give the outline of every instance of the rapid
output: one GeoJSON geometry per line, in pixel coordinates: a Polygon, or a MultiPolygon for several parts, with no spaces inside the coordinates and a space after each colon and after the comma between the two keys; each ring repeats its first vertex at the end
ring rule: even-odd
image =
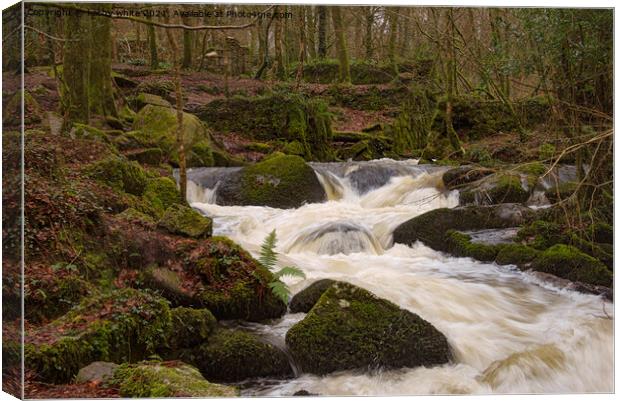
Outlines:
{"type": "MultiPolygon", "coordinates": [[[[205,168],[189,170],[188,200],[192,206],[214,220],[214,235],[228,236],[256,256],[265,237],[275,228],[278,240],[279,265],[296,265],[305,272],[307,278],[283,278],[294,294],[317,279],[328,278],[350,282],[417,314],[432,324],[446,336],[452,350],[454,362],[433,368],[420,367],[368,373],[352,371],[334,373],[322,377],[301,372],[294,379],[254,381],[243,385],[242,395],[289,396],[301,389],[323,395],[384,395],[594,392],[613,392],[613,305],[600,297],[557,288],[533,274],[515,268],[449,256],[418,243],[410,247],[392,243],[392,232],[400,224],[432,209],[459,206],[459,191],[445,191],[441,178],[445,167],[418,166],[416,161],[397,161],[383,159],[367,162],[311,163],[328,196],[328,201],[287,210],[252,206],[220,206],[216,204],[218,180],[235,169],[205,168]]],[[[247,328],[284,348],[285,332],[305,315],[289,314],[268,324],[246,324],[247,328]]]]}

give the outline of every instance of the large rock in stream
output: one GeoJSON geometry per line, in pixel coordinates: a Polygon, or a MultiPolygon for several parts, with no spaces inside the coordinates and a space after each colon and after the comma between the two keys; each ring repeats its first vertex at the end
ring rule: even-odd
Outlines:
{"type": "Polygon", "coordinates": [[[467,206],[450,209],[446,208],[435,209],[413,218],[398,226],[393,234],[394,243],[399,243],[411,245],[417,241],[421,241],[426,245],[436,250],[449,252],[448,244],[445,240],[448,230],[456,230],[461,231],[517,227],[531,220],[536,215],[533,210],[518,204],[501,204],[490,206],[467,206]]]}
{"type": "Polygon", "coordinates": [[[318,301],[303,320],[292,327],[286,334],[286,343],[294,359],[303,372],[325,374],[336,371],[355,369],[394,368],[424,366],[432,366],[449,362],[451,358],[450,348],[444,335],[422,318],[386,300],[377,297],[368,291],[344,282],[337,282],[324,292],[318,301]]]}
{"type": "Polygon", "coordinates": [[[237,172],[228,176],[221,182],[217,192],[217,203],[221,205],[266,206],[285,209],[299,207],[306,203],[316,203],[323,202],[327,197],[314,171],[301,157],[281,154],[275,154],[265,160],[253,165],[245,167],[237,172]]]}

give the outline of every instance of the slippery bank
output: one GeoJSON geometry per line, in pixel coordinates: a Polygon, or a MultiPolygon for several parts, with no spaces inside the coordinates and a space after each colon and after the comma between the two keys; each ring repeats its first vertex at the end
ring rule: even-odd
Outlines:
{"type": "MultiPolygon", "coordinates": [[[[227,235],[253,254],[258,255],[262,239],[275,228],[279,239],[280,264],[300,266],[308,278],[286,280],[295,294],[318,279],[328,278],[354,284],[419,316],[445,335],[453,356],[453,362],[430,368],[420,367],[378,372],[347,371],[318,376],[302,372],[293,379],[245,382],[242,395],[289,395],[301,390],[325,395],[382,394],[569,392],[611,391],[613,387],[613,306],[601,297],[573,291],[554,280],[511,264],[501,265],[465,257],[454,257],[417,242],[406,245],[393,243],[392,233],[401,224],[428,211],[441,208],[456,208],[459,204],[459,191],[446,189],[441,179],[447,167],[418,166],[415,161],[376,160],[369,162],[335,163],[311,163],[329,199],[320,203],[307,203],[291,210],[257,206],[221,206],[216,204],[218,179],[231,173],[224,170],[195,169],[189,173],[191,205],[213,219],[215,235],[227,235]]],[[[306,316],[297,312],[268,323],[246,323],[246,327],[282,346],[286,332],[306,316]]]]}

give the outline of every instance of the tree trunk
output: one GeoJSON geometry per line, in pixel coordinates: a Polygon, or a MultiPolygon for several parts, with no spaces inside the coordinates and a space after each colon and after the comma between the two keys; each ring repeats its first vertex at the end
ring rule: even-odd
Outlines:
{"type": "MultiPolygon", "coordinates": [[[[90,66],[89,85],[88,95],[90,112],[94,114],[117,117],[117,112],[114,100],[114,92],[112,80],[112,71],[111,67],[112,59],[111,24],[111,19],[104,17],[91,15],[91,24],[90,66]]],[[[101,3],[93,7],[101,11],[107,11],[111,10],[111,4],[101,3]]]]}
{"type": "Polygon", "coordinates": [[[71,13],[64,18],[65,38],[63,64],[63,79],[67,84],[66,101],[62,101],[66,108],[63,112],[64,116],[63,126],[63,130],[68,129],[73,122],[88,123],[90,115],[88,97],[89,75],[90,69],[88,56],[91,30],[90,29],[90,16],[82,13],[71,13]]]}
{"type": "MultiPolygon", "coordinates": [[[[188,30],[183,30],[183,56],[181,68],[183,69],[187,69],[191,68],[192,64],[192,49],[193,43],[192,36],[192,32],[188,30]]],[[[182,20],[185,25],[191,25],[188,20],[189,19],[185,18],[182,20]]]]}
{"type": "Polygon", "coordinates": [[[318,22],[318,57],[321,59],[325,59],[327,52],[326,34],[327,26],[327,6],[317,6],[318,22]]]}
{"type": "Polygon", "coordinates": [[[332,20],[336,37],[336,44],[339,63],[340,77],[340,82],[345,83],[351,83],[351,79],[348,55],[347,53],[346,42],[344,34],[344,30],[341,12],[341,8],[336,6],[332,8],[332,20]]]}
{"type": "Polygon", "coordinates": [[[399,7],[395,7],[390,10],[389,19],[390,34],[389,38],[388,49],[388,58],[390,63],[390,67],[395,77],[398,76],[398,69],[396,57],[396,41],[397,37],[398,17],[399,7]]]}
{"type": "Polygon", "coordinates": [[[181,63],[179,51],[173,32],[169,29],[166,29],[166,34],[170,45],[174,68],[174,79],[176,103],[177,128],[176,139],[179,158],[179,182],[181,198],[182,202],[186,202],[187,188],[187,180],[186,161],[183,114],[183,98],[181,80],[181,63]]]}
{"type": "Polygon", "coordinates": [[[372,30],[374,22],[374,8],[371,6],[366,7],[366,27],[365,38],[365,55],[367,60],[371,60],[373,56],[373,47],[372,40],[373,42],[372,30]]]}
{"type": "Polygon", "coordinates": [[[305,26],[305,8],[300,6],[299,14],[300,32],[299,55],[299,61],[297,70],[296,75],[296,90],[298,90],[303,74],[304,61],[305,61],[306,46],[305,41],[306,41],[305,34],[306,27],[305,26]]]}
{"type": "MultiPolygon", "coordinates": [[[[157,40],[155,31],[155,27],[152,25],[148,25],[147,31],[150,54],[150,69],[157,69],[159,66],[158,54],[157,45],[157,40]]],[[[151,20],[150,16],[148,20],[151,20]]]]}
{"type": "Polygon", "coordinates": [[[448,51],[449,53],[447,71],[447,78],[448,94],[446,103],[445,118],[446,131],[449,140],[454,150],[464,156],[465,151],[461,144],[460,140],[457,133],[454,129],[452,119],[452,104],[456,89],[456,78],[457,74],[456,57],[455,29],[453,15],[453,10],[449,8],[448,13],[449,34],[448,37],[448,51]]]}
{"type": "Polygon", "coordinates": [[[308,27],[307,34],[307,42],[308,42],[307,46],[310,59],[314,59],[317,57],[316,44],[316,21],[317,23],[316,16],[316,6],[311,6],[313,11],[308,13],[308,17],[307,26],[308,27]]]}
{"type": "MultiPolygon", "coordinates": [[[[280,18],[276,18],[274,29],[274,48],[276,65],[275,68],[275,77],[281,80],[285,78],[285,71],[283,58],[282,39],[282,22],[280,18]]],[[[274,12],[275,13],[279,12],[277,6],[274,12]]]]}

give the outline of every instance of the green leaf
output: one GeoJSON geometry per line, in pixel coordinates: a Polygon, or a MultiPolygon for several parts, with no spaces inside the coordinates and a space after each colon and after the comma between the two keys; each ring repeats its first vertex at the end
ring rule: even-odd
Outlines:
{"type": "Polygon", "coordinates": [[[285,303],[288,303],[288,299],[290,294],[289,290],[285,284],[279,281],[276,281],[269,283],[269,286],[272,290],[273,294],[285,303]]]}
{"type": "Polygon", "coordinates": [[[292,266],[286,266],[281,269],[276,273],[273,275],[278,279],[284,276],[298,277],[305,278],[305,274],[300,268],[292,266]]]}
{"type": "Polygon", "coordinates": [[[265,239],[261,246],[261,250],[260,254],[259,261],[264,267],[270,270],[274,267],[277,262],[277,254],[274,250],[277,242],[277,240],[275,228],[265,239]]]}

